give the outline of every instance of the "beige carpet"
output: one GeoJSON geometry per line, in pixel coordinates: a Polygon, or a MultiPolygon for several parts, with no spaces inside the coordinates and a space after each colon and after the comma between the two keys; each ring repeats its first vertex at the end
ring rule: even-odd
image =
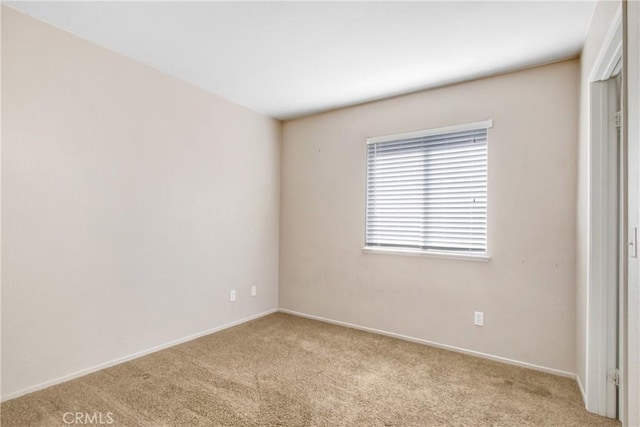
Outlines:
{"type": "Polygon", "coordinates": [[[2,426],[64,426],[65,412],[102,413],[102,422],[114,421],[112,425],[145,426],[283,425],[292,426],[434,426],[445,425],[468,426],[498,425],[511,426],[619,426],[617,422],[587,413],[583,407],[577,386],[573,380],[341,327],[278,313],[1,404],[2,426]]]}

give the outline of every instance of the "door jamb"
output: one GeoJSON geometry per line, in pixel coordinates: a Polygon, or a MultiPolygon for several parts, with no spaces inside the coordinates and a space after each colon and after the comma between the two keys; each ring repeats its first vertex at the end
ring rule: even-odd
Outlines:
{"type": "MultiPolygon", "coordinates": [[[[588,255],[586,331],[586,375],[584,387],[586,409],[592,412],[611,417],[616,416],[607,405],[607,389],[610,374],[607,370],[607,361],[603,351],[607,344],[607,336],[613,331],[608,331],[607,320],[612,314],[611,300],[601,297],[607,295],[607,291],[602,282],[603,271],[611,261],[601,249],[607,247],[605,240],[601,240],[597,246],[593,244],[598,236],[607,236],[607,216],[604,207],[608,198],[606,185],[603,185],[608,167],[607,156],[593,155],[602,152],[601,136],[608,129],[608,118],[603,118],[594,101],[600,104],[607,102],[606,95],[603,100],[594,90],[601,91],[594,83],[609,79],[615,71],[622,57],[622,10],[619,8],[589,75],[589,103],[588,186],[588,255]]],[[[620,338],[620,320],[617,316],[618,329],[617,333],[620,338]]],[[[618,414],[622,399],[618,399],[618,414]]],[[[623,381],[625,376],[619,375],[619,381],[623,381]]],[[[621,288],[619,279],[617,287],[621,288]]],[[[614,268],[618,268],[617,261],[614,268]]],[[[621,277],[622,271],[617,275],[621,277]]]]}

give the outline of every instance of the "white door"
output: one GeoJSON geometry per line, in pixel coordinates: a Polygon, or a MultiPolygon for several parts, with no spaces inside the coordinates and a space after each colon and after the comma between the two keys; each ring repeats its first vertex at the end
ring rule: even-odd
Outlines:
{"type": "Polygon", "coordinates": [[[619,114],[621,106],[621,83],[616,66],[604,80],[596,81],[591,84],[591,108],[590,187],[589,291],[589,353],[587,379],[588,391],[587,407],[590,411],[612,418],[618,418],[618,376],[619,316],[618,305],[620,281],[622,277],[620,273],[621,245],[624,240],[621,236],[621,161],[619,114]]]}

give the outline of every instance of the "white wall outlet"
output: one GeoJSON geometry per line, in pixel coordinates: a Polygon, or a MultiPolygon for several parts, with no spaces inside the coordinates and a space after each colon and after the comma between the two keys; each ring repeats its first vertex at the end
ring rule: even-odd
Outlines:
{"type": "Polygon", "coordinates": [[[254,297],[257,295],[257,286],[255,285],[254,284],[251,288],[251,296],[254,297]]]}
{"type": "Polygon", "coordinates": [[[235,290],[231,290],[230,293],[230,301],[232,301],[232,302],[236,300],[236,292],[235,290]]]}
{"type": "Polygon", "coordinates": [[[484,313],[482,312],[477,311],[475,312],[474,313],[474,325],[479,326],[483,326],[484,324],[484,313]]]}

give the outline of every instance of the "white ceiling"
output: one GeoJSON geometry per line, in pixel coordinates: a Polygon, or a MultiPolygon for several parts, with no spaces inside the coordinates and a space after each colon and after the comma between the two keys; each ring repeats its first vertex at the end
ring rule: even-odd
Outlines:
{"type": "Polygon", "coordinates": [[[591,1],[507,2],[466,2],[9,2],[10,6],[134,59],[264,114],[278,118],[288,118],[493,74],[574,56],[581,50],[595,4],[591,1]]]}

